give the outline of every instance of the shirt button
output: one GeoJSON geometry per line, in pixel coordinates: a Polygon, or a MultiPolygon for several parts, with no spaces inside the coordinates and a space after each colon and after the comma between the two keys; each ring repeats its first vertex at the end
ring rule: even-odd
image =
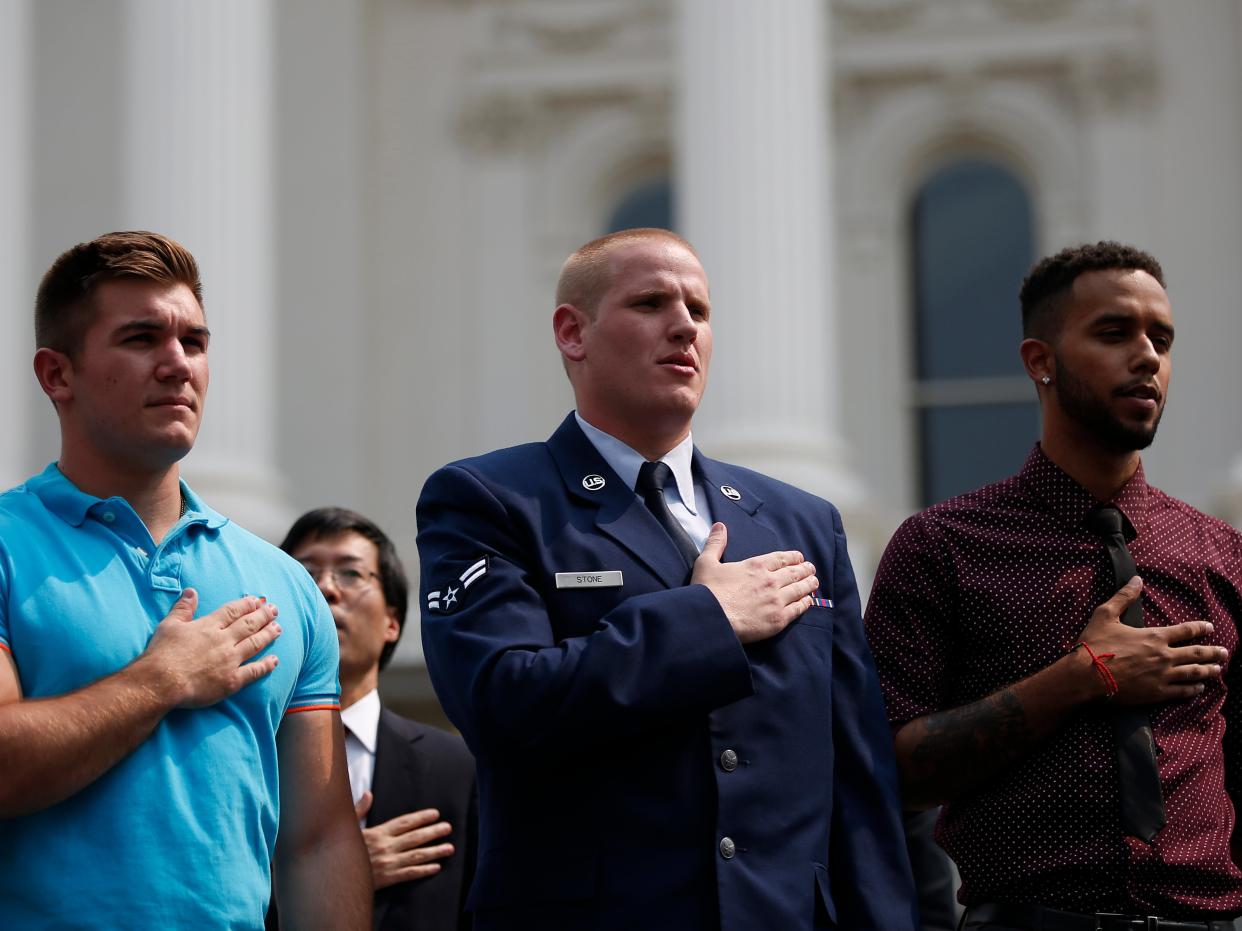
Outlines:
{"type": "Polygon", "coordinates": [[[101,520],[106,523],[111,524],[115,521],[115,514],[110,511],[104,511],[101,516],[101,520]]]}
{"type": "Polygon", "coordinates": [[[735,751],[731,749],[725,749],[720,756],[720,766],[726,772],[732,772],[736,769],[738,762],[738,757],[735,751]]]}
{"type": "Polygon", "coordinates": [[[721,856],[725,859],[731,859],[735,856],[736,850],[735,842],[730,837],[726,836],[721,839],[719,846],[721,856]]]}

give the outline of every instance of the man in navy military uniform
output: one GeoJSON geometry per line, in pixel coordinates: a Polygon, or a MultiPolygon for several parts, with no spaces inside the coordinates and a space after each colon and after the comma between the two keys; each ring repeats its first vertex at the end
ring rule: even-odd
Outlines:
{"type": "Polygon", "coordinates": [[[838,511],[826,501],[748,470],[709,459],[693,448],[689,429],[705,385],[712,348],[708,281],[692,247],[666,230],[629,230],[586,244],[569,258],[561,272],[552,327],[578,406],[549,440],[450,464],[429,478],[418,504],[425,651],[436,693],[478,760],[481,818],[479,863],[469,902],[479,929],[729,929],[912,929],[916,923],[890,741],[838,511]]]}

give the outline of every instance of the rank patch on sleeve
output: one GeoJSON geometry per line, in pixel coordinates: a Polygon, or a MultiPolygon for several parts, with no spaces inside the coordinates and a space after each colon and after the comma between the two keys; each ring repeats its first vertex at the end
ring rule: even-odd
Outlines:
{"type": "Polygon", "coordinates": [[[468,590],[488,573],[489,565],[489,558],[485,556],[468,566],[460,573],[434,590],[427,593],[427,610],[446,614],[452,612],[461,606],[468,590]]]}

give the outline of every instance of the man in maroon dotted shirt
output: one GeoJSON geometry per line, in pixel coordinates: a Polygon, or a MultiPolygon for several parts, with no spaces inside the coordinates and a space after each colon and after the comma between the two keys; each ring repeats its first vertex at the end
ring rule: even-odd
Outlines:
{"type": "Polygon", "coordinates": [[[932,507],[902,524],[880,563],[866,618],[895,737],[905,803],[910,809],[944,805],[936,838],[959,865],[968,929],[1166,929],[1170,931],[1242,929],[1242,875],[1231,852],[1237,792],[1242,788],[1242,741],[1238,740],[1241,685],[1229,668],[1242,609],[1242,534],[1147,484],[1138,452],[1154,439],[1167,394],[1174,329],[1161,268],[1154,258],[1132,247],[1105,242],[1063,250],[1037,264],[1022,286],[1023,363],[1043,407],[1041,440],[1016,476],[932,507]],[[1114,712],[1140,708],[1151,725],[1167,823],[1147,842],[1122,830],[1114,712]],[[1088,527],[1088,515],[1106,503],[1117,508],[1139,576],[1118,589],[1104,539],[1088,527]],[[1146,627],[1125,626],[1119,616],[1140,598],[1146,627]]]}

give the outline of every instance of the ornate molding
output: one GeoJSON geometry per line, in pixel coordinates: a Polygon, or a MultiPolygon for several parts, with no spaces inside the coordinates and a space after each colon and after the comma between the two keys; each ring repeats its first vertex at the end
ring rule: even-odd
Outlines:
{"type": "Polygon", "coordinates": [[[670,0],[528,0],[520,1],[476,0],[482,9],[480,39],[481,51],[488,57],[480,63],[491,61],[534,60],[548,56],[571,57],[647,54],[667,46],[673,12],[670,0]]]}
{"type": "Polygon", "coordinates": [[[631,112],[640,123],[666,125],[671,112],[672,96],[670,88],[639,85],[625,89],[584,87],[577,93],[538,87],[478,90],[465,98],[459,113],[457,129],[464,144],[474,152],[492,156],[535,151],[562,138],[581,122],[601,113],[620,110],[631,112]]]}
{"type": "Polygon", "coordinates": [[[962,38],[973,33],[986,33],[989,29],[1006,30],[1046,27],[1065,30],[1068,35],[1083,28],[1097,29],[1111,25],[1123,25],[1147,14],[1155,0],[833,0],[834,31],[859,38],[901,36],[913,39],[940,37],[962,38]]]}
{"type": "Polygon", "coordinates": [[[530,149],[542,137],[547,122],[546,109],[535,95],[512,92],[497,91],[481,94],[466,101],[459,114],[458,133],[464,144],[474,152],[493,155],[530,149]]]}
{"type": "Polygon", "coordinates": [[[458,123],[461,138],[472,151],[494,154],[537,150],[561,136],[580,120],[615,107],[636,108],[645,113],[661,112],[667,120],[674,57],[671,0],[476,0],[477,12],[473,23],[471,80],[462,92],[458,123]]]}
{"type": "Polygon", "coordinates": [[[1049,21],[1070,14],[1074,5],[1081,5],[1080,0],[989,0],[1001,15],[1020,21],[1031,22],[1049,21]]]}
{"type": "Polygon", "coordinates": [[[1075,63],[1071,84],[1074,93],[1089,113],[1123,114],[1150,108],[1154,98],[1159,92],[1159,79],[1154,54],[1138,48],[1122,50],[1103,50],[1095,55],[1081,59],[1075,63]]]}
{"type": "Polygon", "coordinates": [[[592,10],[590,3],[574,8],[577,15],[536,16],[513,13],[501,17],[502,28],[522,33],[529,44],[541,52],[551,54],[589,54],[606,48],[614,38],[624,27],[628,18],[624,11],[610,10],[592,10]]]}
{"type": "Polygon", "coordinates": [[[923,14],[926,0],[835,0],[833,5],[834,19],[845,21],[841,24],[852,30],[880,32],[898,30],[908,25],[923,14]]]}

